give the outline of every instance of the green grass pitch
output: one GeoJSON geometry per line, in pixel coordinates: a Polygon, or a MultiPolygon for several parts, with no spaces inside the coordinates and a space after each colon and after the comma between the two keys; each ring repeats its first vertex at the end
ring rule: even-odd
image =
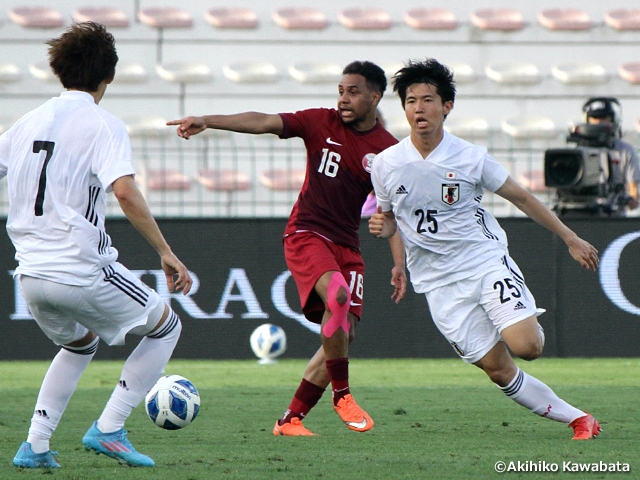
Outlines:
{"type": "Polygon", "coordinates": [[[272,426],[285,409],[298,384],[306,362],[302,360],[283,360],[274,365],[260,366],[254,361],[171,361],[165,372],[187,376],[199,389],[203,403],[195,423],[180,431],[165,431],[153,425],[140,405],[128,421],[129,438],[139,451],[155,458],[155,469],[135,469],[119,465],[112,459],[86,452],[80,442],[85,431],[99,415],[117,381],[122,362],[93,362],[88,368],[52,440],[52,450],[57,450],[62,468],[54,471],[16,469],[11,459],[26,436],[38,389],[49,362],[1,362],[2,398],[0,405],[0,479],[36,478],[109,480],[142,479],[202,480],[217,479],[428,479],[565,478],[569,479],[640,478],[640,359],[541,359],[531,363],[518,362],[523,369],[550,385],[565,400],[594,414],[602,424],[603,432],[594,441],[572,442],[572,431],[562,424],[537,417],[505,397],[481,371],[458,360],[370,360],[352,359],[350,363],[352,394],[376,421],[373,430],[360,434],[347,429],[332,410],[328,393],[304,421],[307,427],[321,436],[304,438],[273,437],[272,426]],[[629,463],[631,473],[562,473],[564,461],[572,464],[629,463]],[[560,472],[496,473],[494,466],[499,462],[558,466],[560,472]]]}

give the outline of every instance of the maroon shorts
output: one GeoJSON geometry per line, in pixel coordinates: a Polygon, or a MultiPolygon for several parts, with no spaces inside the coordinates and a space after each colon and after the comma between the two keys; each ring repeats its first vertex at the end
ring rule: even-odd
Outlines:
{"type": "Polygon", "coordinates": [[[297,286],[303,313],[308,320],[320,324],[326,307],[314,288],[316,283],[325,272],[332,271],[340,271],[351,288],[351,305],[349,311],[361,319],[363,296],[364,263],[360,254],[352,249],[338,245],[312,232],[300,232],[288,236],[283,239],[284,245],[285,260],[297,286]]]}

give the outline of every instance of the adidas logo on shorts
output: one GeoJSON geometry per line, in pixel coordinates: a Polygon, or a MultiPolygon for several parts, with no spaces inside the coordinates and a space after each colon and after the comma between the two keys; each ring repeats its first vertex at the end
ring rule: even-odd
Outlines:
{"type": "Polygon", "coordinates": [[[519,301],[518,301],[514,308],[514,311],[524,309],[526,309],[526,306],[519,301]]]}
{"type": "Polygon", "coordinates": [[[402,185],[397,189],[396,194],[407,194],[409,193],[405,187],[406,186],[402,185]]]}

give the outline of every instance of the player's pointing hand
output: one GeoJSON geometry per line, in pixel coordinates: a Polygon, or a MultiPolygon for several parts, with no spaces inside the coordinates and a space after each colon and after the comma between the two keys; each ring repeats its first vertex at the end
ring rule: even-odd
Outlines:
{"type": "Polygon", "coordinates": [[[568,243],[569,251],[573,258],[583,267],[593,271],[597,270],[599,262],[598,252],[597,249],[583,239],[577,237],[572,242],[568,243]]]}
{"type": "Polygon", "coordinates": [[[180,119],[166,122],[167,126],[178,125],[177,132],[178,136],[189,140],[190,136],[198,134],[206,129],[206,125],[203,117],[198,117],[191,116],[180,119]]]}

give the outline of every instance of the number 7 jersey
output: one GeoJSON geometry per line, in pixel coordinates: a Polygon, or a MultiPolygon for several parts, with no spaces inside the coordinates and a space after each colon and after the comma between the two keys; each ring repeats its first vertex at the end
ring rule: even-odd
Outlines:
{"type": "Polygon", "coordinates": [[[486,148],[477,146],[444,132],[442,142],[424,159],[408,137],[381,153],[375,158],[372,169],[372,179],[378,202],[383,211],[393,210],[407,254],[407,264],[415,291],[420,293],[467,278],[484,269],[488,262],[500,261],[507,252],[506,235],[494,217],[480,206],[484,190],[495,191],[503,185],[509,173],[486,152],[486,148]]]}
{"type": "Polygon", "coordinates": [[[24,274],[69,285],[91,285],[93,276],[117,259],[118,252],[111,245],[111,240],[105,231],[106,193],[117,178],[135,173],[131,161],[131,149],[126,127],[123,122],[96,104],[92,96],[85,92],[67,91],[43,104],[23,117],[11,128],[0,137],[0,178],[7,176],[10,209],[7,221],[7,231],[16,249],[16,259],[20,263],[15,274],[24,274]]]}

